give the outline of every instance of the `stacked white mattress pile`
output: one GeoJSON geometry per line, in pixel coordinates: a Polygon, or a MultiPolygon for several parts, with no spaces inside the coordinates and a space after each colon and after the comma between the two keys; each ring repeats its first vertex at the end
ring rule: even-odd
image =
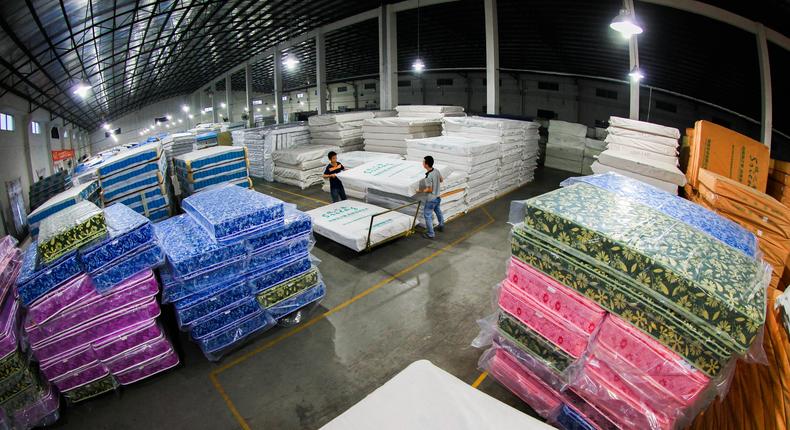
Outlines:
{"type": "MultiPolygon", "coordinates": [[[[407,159],[420,162],[428,155],[434,157],[435,162],[450,166],[454,171],[463,174],[465,178],[465,200],[467,207],[473,207],[495,198],[500,156],[499,144],[495,139],[461,137],[455,136],[441,136],[432,138],[408,140],[408,150],[407,159]]],[[[442,192],[449,189],[446,184],[442,184],[442,192]]],[[[440,169],[445,176],[447,174],[440,169]]]]}
{"type": "MultiPolygon", "coordinates": [[[[534,179],[534,172],[537,166],[539,146],[539,124],[531,122],[505,119],[482,117],[468,117],[464,118],[444,118],[443,123],[443,134],[449,136],[464,137],[484,141],[493,142],[497,145],[498,157],[497,172],[495,176],[497,181],[494,185],[495,196],[502,195],[534,179]]],[[[481,194],[476,200],[470,189],[470,208],[490,200],[491,199],[481,194]]]]}
{"type": "MultiPolygon", "coordinates": [[[[338,162],[342,164],[346,169],[350,169],[355,168],[367,163],[382,160],[382,161],[393,160],[402,160],[402,156],[395,154],[373,152],[361,151],[351,151],[353,152],[343,153],[338,155],[338,162]]],[[[344,187],[347,197],[361,200],[365,200],[366,189],[359,189],[352,186],[346,186],[344,183],[344,187]]],[[[323,191],[330,193],[329,181],[324,179],[323,191]]],[[[328,159],[323,160],[328,164],[328,159]]]]}
{"type": "Polygon", "coordinates": [[[172,170],[173,163],[172,162],[173,158],[194,151],[196,143],[196,135],[190,132],[184,133],[176,133],[165,136],[162,140],[162,145],[166,155],[168,166],[168,168],[172,170]]]}
{"type": "Polygon", "coordinates": [[[606,142],[602,140],[587,138],[585,140],[584,157],[582,165],[582,174],[587,175],[593,174],[591,166],[596,161],[598,157],[606,148],[606,142]]]}
{"type": "Polygon", "coordinates": [[[349,152],[363,149],[362,125],[363,121],[374,118],[373,112],[369,111],[363,111],[361,112],[335,113],[312,116],[308,118],[309,129],[311,136],[311,143],[318,145],[329,145],[339,147],[341,152],[349,152]]]}
{"type": "Polygon", "coordinates": [[[615,172],[641,181],[673,194],[677,194],[677,187],[686,185],[686,177],[679,169],[677,150],[680,133],[678,129],[640,121],[616,117],[610,117],[610,126],[607,130],[608,134],[606,138],[607,149],[600,154],[597,161],[591,165],[591,170],[595,173],[615,172]]]}
{"type": "Polygon", "coordinates": [[[272,153],[272,157],[274,164],[273,178],[275,182],[279,182],[300,187],[302,189],[322,183],[326,157],[329,151],[340,152],[340,148],[336,146],[324,145],[308,144],[306,145],[299,145],[284,149],[276,150],[272,153]]]}
{"type": "Polygon", "coordinates": [[[314,232],[356,251],[361,251],[367,248],[368,244],[375,245],[411,230],[413,218],[395,211],[385,213],[386,209],[368,203],[346,200],[318,208],[307,212],[311,218],[314,232]]]}
{"type": "Polygon", "coordinates": [[[364,147],[366,151],[389,153],[403,155],[407,154],[406,139],[433,137],[441,135],[441,120],[437,118],[422,118],[392,117],[390,118],[378,118],[365,120],[362,127],[364,140],[364,147]]]}
{"type": "Polygon", "coordinates": [[[305,121],[287,124],[267,126],[243,130],[236,130],[232,132],[234,146],[246,146],[250,167],[250,176],[265,179],[269,181],[274,181],[274,162],[272,156],[274,151],[287,149],[299,145],[309,144],[310,140],[310,133],[305,121]]]}
{"type": "Polygon", "coordinates": [[[429,105],[400,105],[395,108],[399,117],[420,118],[426,118],[439,119],[447,117],[460,117],[465,115],[463,107],[459,106],[429,105]]]}
{"type": "Polygon", "coordinates": [[[587,125],[555,120],[551,120],[548,129],[548,139],[546,149],[545,166],[551,168],[577,173],[581,173],[584,159],[585,146],[587,133],[587,125]]]}

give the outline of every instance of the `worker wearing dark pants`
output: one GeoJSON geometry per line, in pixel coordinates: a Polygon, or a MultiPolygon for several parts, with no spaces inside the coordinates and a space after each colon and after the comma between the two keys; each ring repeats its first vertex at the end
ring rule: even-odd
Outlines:
{"type": "Polygon", "coordinates": [[[329,179],[330,185],[330,192],[333,203],[346,200],[347,199],[343,185],[339,178],[337,178],[337,174],[345,170],[344,166],[340,163],[337,162],[337,154],[333,151],[329,151],[328,156],[330,162],[327,166],[322,178],[329,179]]]}
{"type": "Polygon", "coordinates": [[[426,226],[426,232],[423,236],[430,239],[435,237],[433,222],[433,213],[437,214],[438,224],[437,230],[442,232],[444,228],[444,218],[440,208],[441,201],[440,194],[440,185],[443,180],[441,174],[438,170],[433,168],[434,160],[432,156],[424,156],[423,166],[426,170],[424,183],[425,187],[417,191],[423,193],[425,205],[423,210],[426,226]]]}

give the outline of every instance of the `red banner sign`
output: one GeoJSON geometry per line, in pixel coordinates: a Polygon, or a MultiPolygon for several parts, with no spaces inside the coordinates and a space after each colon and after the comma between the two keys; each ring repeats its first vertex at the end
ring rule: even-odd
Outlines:
{"type": "Polygon", "coordinates": [[[57,161],[66,160],[64,159],[74,158],[76,152],[72,149],[68,150],[52,150],[51,152],[52,160],[56,162],[57,161]]]}

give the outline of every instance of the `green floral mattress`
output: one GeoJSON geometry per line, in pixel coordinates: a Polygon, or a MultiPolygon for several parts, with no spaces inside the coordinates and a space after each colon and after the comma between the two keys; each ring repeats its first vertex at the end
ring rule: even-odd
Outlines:
{"type": "Polygon", "coordinates": [[[747,256],[688,225],[651,208],[600,188],[581,183],[527,200],[525,225],[547,240],[622,278],[626,278],[630,287],[641,291],[687,315],[698,324],[706,324],[724,341],[732,345],[733,351],[746,352],[763,324],[766,304],[764,291],[770,278],[765,264],[747,256]]]}
{"type": "Polygon", "coordinates": [[[102,239],[108,235],[103,211],[93,203],[86,201],[81,202],[43,220],[40,227],[38,245],[38,254],[42,264],[48,264],[76,249],[93,242],[102,239]]]}

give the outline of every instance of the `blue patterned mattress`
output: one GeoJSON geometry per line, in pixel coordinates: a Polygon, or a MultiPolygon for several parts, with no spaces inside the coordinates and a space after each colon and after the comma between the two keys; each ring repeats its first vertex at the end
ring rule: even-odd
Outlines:
{"type": "Polygon", "coordinates": [[[233,174],[240,171],[245,171],[249,168],[246,159],[242,159],[204,168],[197,171],[188,172],[181,169],[177,169],[177,175],[181,183],[189,183],[202,182],[219,176],[233,174]]]}
{"type": "Polygon", "coordinates": [[[180,183],[182,190],[190,194],[194,194],[200,191],[210,191],[206,189],[216,185],[232,182],[241,181],[248,178],[248,174],[246,166],[243,168],[230,172],[214,176],[213,177],[193,182],[180,183]]]}
{"type": "Polygon", "coordinates": [[[23,305],[28,306],[47,293],[55,289],[65,282],[81,273],[82,270],[77,257],[77,253],[73,252],[61,258],[47,267],[40,270],[37,269],[38,259],[37,251],[38,245],[35,241],[28,248],[23,258],[22,265],[17,281],[17,290],[21,301],[23,305]]]}
{"type": "Polygon", "coordinates": [[[190,332],[193,339],[198,340],[213,336],[223,331],[244,319],[261,311],[262,310],[253,296],[247,296],[239,300],[205,318],[195,322],[192,326],[190,332]]]}
{"type": "Polygon", "coordinates": [[[149,212],[148,217],[152,222],[157,222],[162,221],[166,219],[170,216],[170,210],[169,206],[168,206],[149,212]]]}
{"type": "Polygon", "coordinates": [[[199,346],[209,360],[215,361],[222,357],[224,352],[229,350],[254,334],[266,331],[275,325],[276,321],[266,312],[260,310],[236,322],[235,324],[202,339],[198,340],[199,346]]]}
{"type": "Polygon", "coordinates": [[[148,219],[126,206],[118,203],[104,209],[105,217],[108,233],[108,237],[103,241],[80,252],[80,259],[87,273],[93,274],[135,252],[143,247],[156,243],[152,225],[148,219]]]}
{"type": "Polygon", "coordinates": [[[736,223],[683,198],[669,194],[643,182],[616,173],[610,172],[605,174],[568,178],[559,185],[564,187],[581,182],[595,186],[653,208],[706,233],[710,236],[740,251],[750,257],[755,258],[757,249],[757,241],[754,235],[736,223]]]}
{"type": "Polygon", "coordinates": [[[249,256],[248,271],[251,275],[256,275],[261,273],[265,273],[283,265],[304,258],[308,257],[313,244],[311,236],[308,234],[256,251],[249,256]]]}
{"type": "Polygon", "coordinates": [[[226,164],[232,161],[244,160],[246,157],[246,151],[245,147],[233,146],[219,146],[192,152],[172,158],[176,169],[182,170],[186,173],[191,173],[222,164],[226,164]]]}
{"type": "Polygon", "coordinates": [[[252,189],[253,185],[252,181],[249,177],[245,177],[245,178],[229,181],[228,184],[237,186],[248,189],[252,189]]]}
{"type": "Polygon", "coordinates": [[[146,270],[153,269],[162,265],[165,261],[165,255],[161,248],[154,242],[149,245],[136,251],[120,260],[96,273],[91,274],[94,283],[97,291],[103,293],[110,290],[117,285],[136,274],[146,270]]]}
{"type": "Polygon", "coordinates": [[[143,206],[144,204],[150,207],[154,207],[149,203],[163,199],[167,199],[167,193],[164,184],[153,186],[119,200],[118,202],[133,208],[138,205],[143,206]]]}
{"type": "Polygon", "coordinates": [[[251,292],[255,294],[270,288],[287,280],[303,274],[312,268],[312,262],[308,256],[289,263],[267,272],[252,274],[249,277],[248,282],[251,292]]]}
{"type": "Polygon", "coordinates": [[[212,140],[216,140],[218,136],[218,132],[208,132],[197,135],[195,140],[198,142],[208,141],[212,140]]]}
{"type": "Polygon", "coordinates": [[[112,157],[98,166],[98,171],[99,177],[103,178],[144,163],[159,159],[162,154],[162,147],[159,142],[139,146],[135,148],[124,151],[112,157]]]}
{"type": "Polygon", "coordinates": [[[166,172],[166,157],[160,157],[160,158],[128,169],[108,177],[100,179],[100,185],[105,194],[113,192],[127,184],[138,182],[140,179],[151,176],[155,176],[156,172],[166,172]]]}
{"type": "Polygon", "coordinates": [[[241,274],[245,273],[247,268],[247,260],[246,256],[241,256],[227,262],[223,265],[204,272],[184,280],[175,279],[170,265],[166,265],[159,271],[162,279],[163,292],[162,299],[163,303],[169,303],[178,301],[209,288],[219,283],[226,283],[236,278],[241,274]]]}
{"type": "Polygon", "coordinates": [[[160,159],[156,165],[157,168],[141,174],[137,174],[123,181],[115,183],[112,187],[102,188],[102,198],[106,205],[116,200],[130,197],[130,194],[140,192],[146,189],[158,186],[163,186],[166,175],[166,164],[162,161],[165,159],[160,159]]]}
{"type": "Polygon", "coordinates": [[[320,300],[325,296],[325,285],[320,281],[317,285],[297,295],[283,301],[274,306],[267,308],[266,311],[276,320],[286,316],[310,304],[320,300]]]}
{"type": "Polygon", "coordinates": [[[182,209],[208,231],[215,240],[221,243],[228,243],[236,241],[263,231],[275,225],[282,225],[284,216],[284,207],[283,202],[277,199],[252,190],[248,190],[235,186],[226,186],[206,191],[189,197],[182,201],[182,209]]]}
{"type": "Polygon", "coordinates": [[[242,276],[232,281],[219,283],[200,292],[185,298],[175,303],[176,316],[179,326],[183,329],[187,329],[194,323],[209,316],[234,303],[252,295],[246,277],[242,276]]]}
{"type": "Polygon", "coordinates": [[[247,239],[247,246],[250,251],[253,252],[285,241],[312,232],[312,220],[309,215],[297,209],[292,205],[286,204],[284,207],[284,216],[283,225],[257,234],[253,237],[247,239]]]}
{"type": "Polygon", "coordinates": [[[92,195],[98,191],[99,187],[98,181],[91,181],[89,182],[72,188],[62,192],[54,196],[28,215],[28,222],[30,226],[37,226],[43,219],[83,200],[88,200],[92,195]]]}

